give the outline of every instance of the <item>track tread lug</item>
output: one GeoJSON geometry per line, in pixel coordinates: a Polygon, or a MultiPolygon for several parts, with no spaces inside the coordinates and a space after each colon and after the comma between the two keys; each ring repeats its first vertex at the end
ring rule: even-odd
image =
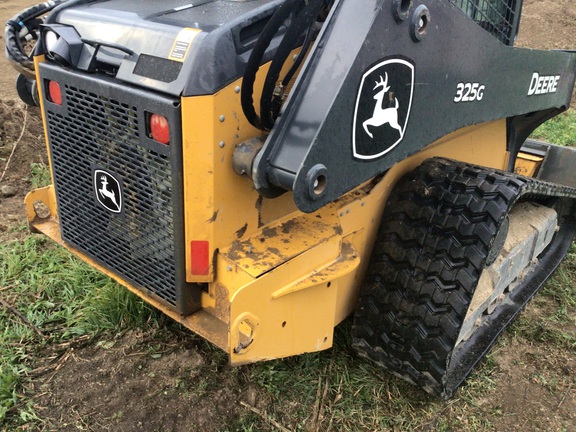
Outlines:
{"type": "Polygon", "coordinates": [[[569,188],[559,188],[513,174],[438,158],[425,160],[420,167],[400,181],[394,190],[384,213],[365,284],[362,289],[353,325],[354,346],[360,354],[389,369],[395,374],[421,386],[427,391],[446,398],[451,396],[456,389],[446,386],[455,344],[487,257],[499,227],[512,206],[524,193],[547,194],[554,190],[561,196],[576,195],[576,191],[569,188]]]}

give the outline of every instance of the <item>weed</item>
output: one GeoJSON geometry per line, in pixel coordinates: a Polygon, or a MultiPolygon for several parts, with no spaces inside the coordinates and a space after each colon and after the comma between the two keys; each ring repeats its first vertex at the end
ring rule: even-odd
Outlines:
{"type": "Polygon", "coordinates": [[[576,112],[572,109],[553,118],[542,125],[533,132],[532,137],[536,139],[547,141],[555,144],[569,146],[576,146],[576,112]]]}
{"type": "Polygon", "coordinates": [[[51,182],[51,177],[49,167],[43,163],[30,163],[30,179],[32,189],[48,186],[51,182]]]}

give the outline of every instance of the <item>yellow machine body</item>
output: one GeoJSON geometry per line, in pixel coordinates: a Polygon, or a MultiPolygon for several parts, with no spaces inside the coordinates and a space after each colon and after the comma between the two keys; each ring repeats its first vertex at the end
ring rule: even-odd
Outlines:
{"type": "MultiPolygon", "coordinates": [[[[506,150],[506,120],[472,126],[452,133],[396,165],[385,174],[348,193],[335,202],[312,214],[297,211],[290,192],[276,199],[266,199],[259,196],[250,180],[237,175],[231,167],[235,146],[259,133],[242,116],[238,89],[242,82],[236,81],[216,94],[182,99],[184,200],[185,244],[199,240],[208,242],[211,264],[207,275],[193,275],[188,263],[187,281],[204,284],[201,300],[201,309],[188,316],[181,315],[116,275],[63,241],[60,235],[55,196],[53,185],[33,191],[25,198],[30,225],[66,247],[89,264],[105,273],[166,314],[227,352],[234,365],[322,350],[332,347],[333,328],[353,312],[383,211],[391,191],[398,180],[429,157],[440,156],[501,169],[509,162],[506,150]],[[49,216],[39,211],[39,201],[49,208],[49,216]]],[[[523,171],[538,163],[521,157],[523,171]]]]}

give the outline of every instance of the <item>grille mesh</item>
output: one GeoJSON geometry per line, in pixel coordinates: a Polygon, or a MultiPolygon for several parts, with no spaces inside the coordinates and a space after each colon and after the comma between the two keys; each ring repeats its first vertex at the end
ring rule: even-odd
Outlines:
{"type": "Polygon", "coordinates": [[[54,177],[57,192],[62,238],[87,253],[113,271],[136,285],[151,291],[172,305],[176,304],[176,281],[171,164],[168,150],[156,151],[140,144],[139,117],[136,107],[69,85],[64,85],[68,111],[66,116],[47,109],[49,131],[54,177]],[[99,204],[95,197],[93,178],[95,169],[104,169],[120,181],[123,189],[123,210],[121,214],[115,215],[99,204]]]}
{"type": "Polygon", "coordinates": [[[514,36],[514,24],[517,20],[517,0],[449,0],[456,6],[462,10],[482,27],[491,33],[498,39],[506,44],[512,45],[514,36]]]}

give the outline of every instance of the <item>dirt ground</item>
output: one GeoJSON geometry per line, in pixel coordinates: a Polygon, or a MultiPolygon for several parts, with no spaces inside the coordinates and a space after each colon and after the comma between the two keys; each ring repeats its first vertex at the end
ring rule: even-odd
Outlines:
{"type": "MultiPolygon", "coordinates": [[[[23,220],[24,212],[22,201],[30,186],[27,180],[30,174],[30,163],[47,163],[45,148],[39,110],[35,108],[28,108],[17,99],[17,94],[15,90],[15,82],[17,74],[4,57],[4,31],[0,35],[0,161],[0,235],[7,230],[7,224],[23,220]]],[[[25,7],[37,4],[37,1],[25,0],[21,1],[11,0],[3,0],[0,4],[0,23],[3,30],[5,22],[25,7]]]]}
{"type": "MultiPolygon", "coordinates": [[[[37,409],[43,418],[48,419],[46,430],[129,430],[220,431],[243,410],[240,400],[258,409],[265,410],[269,400],[245,378],[243,368],[229,369],[223,357],[216,352],[196,349],[204,342],[185,332],[171,332],[160,345],[153,345],[150,333],[132,331],[104,344],[68,347],[63,351],[48,352],[44,361],[38,367],[39,372],[36,389],[38,394],[37,409]]],[[[559,394],[542,385],[540,378],[550,376],[571,378],[576,374],[576,355],[568,356],[540,347],[512,342],[509,346],[499,347],[494,357],[499,369],[493,378],[494,390],[478,404],[484,411],[500,413],[494,421],[497,430],[505,431],[552,430],[576,430],[576,389],[571,385],[567,391],[559,394]]],[[[0,237],[7,235],[8,225],[25,222],[23,198],[31,186],[29,180],[31,163],[47,164],[39,111],[25,106],[15,100],[14,82],[16,74],[1,55],[0,60],[0,177],[0,237]]],[[[517,42],[519,46],[546,49],[576,49],[576,10],[572,0],[525,0],[521,31],[517,42]]],[[[3,0],[0,4],[0,23],[4,22],[24,7],[39,3],[38,0],[3,0]]],[[[545,315],[546,311],[531,307],[528,313],[545,315]]]]}

